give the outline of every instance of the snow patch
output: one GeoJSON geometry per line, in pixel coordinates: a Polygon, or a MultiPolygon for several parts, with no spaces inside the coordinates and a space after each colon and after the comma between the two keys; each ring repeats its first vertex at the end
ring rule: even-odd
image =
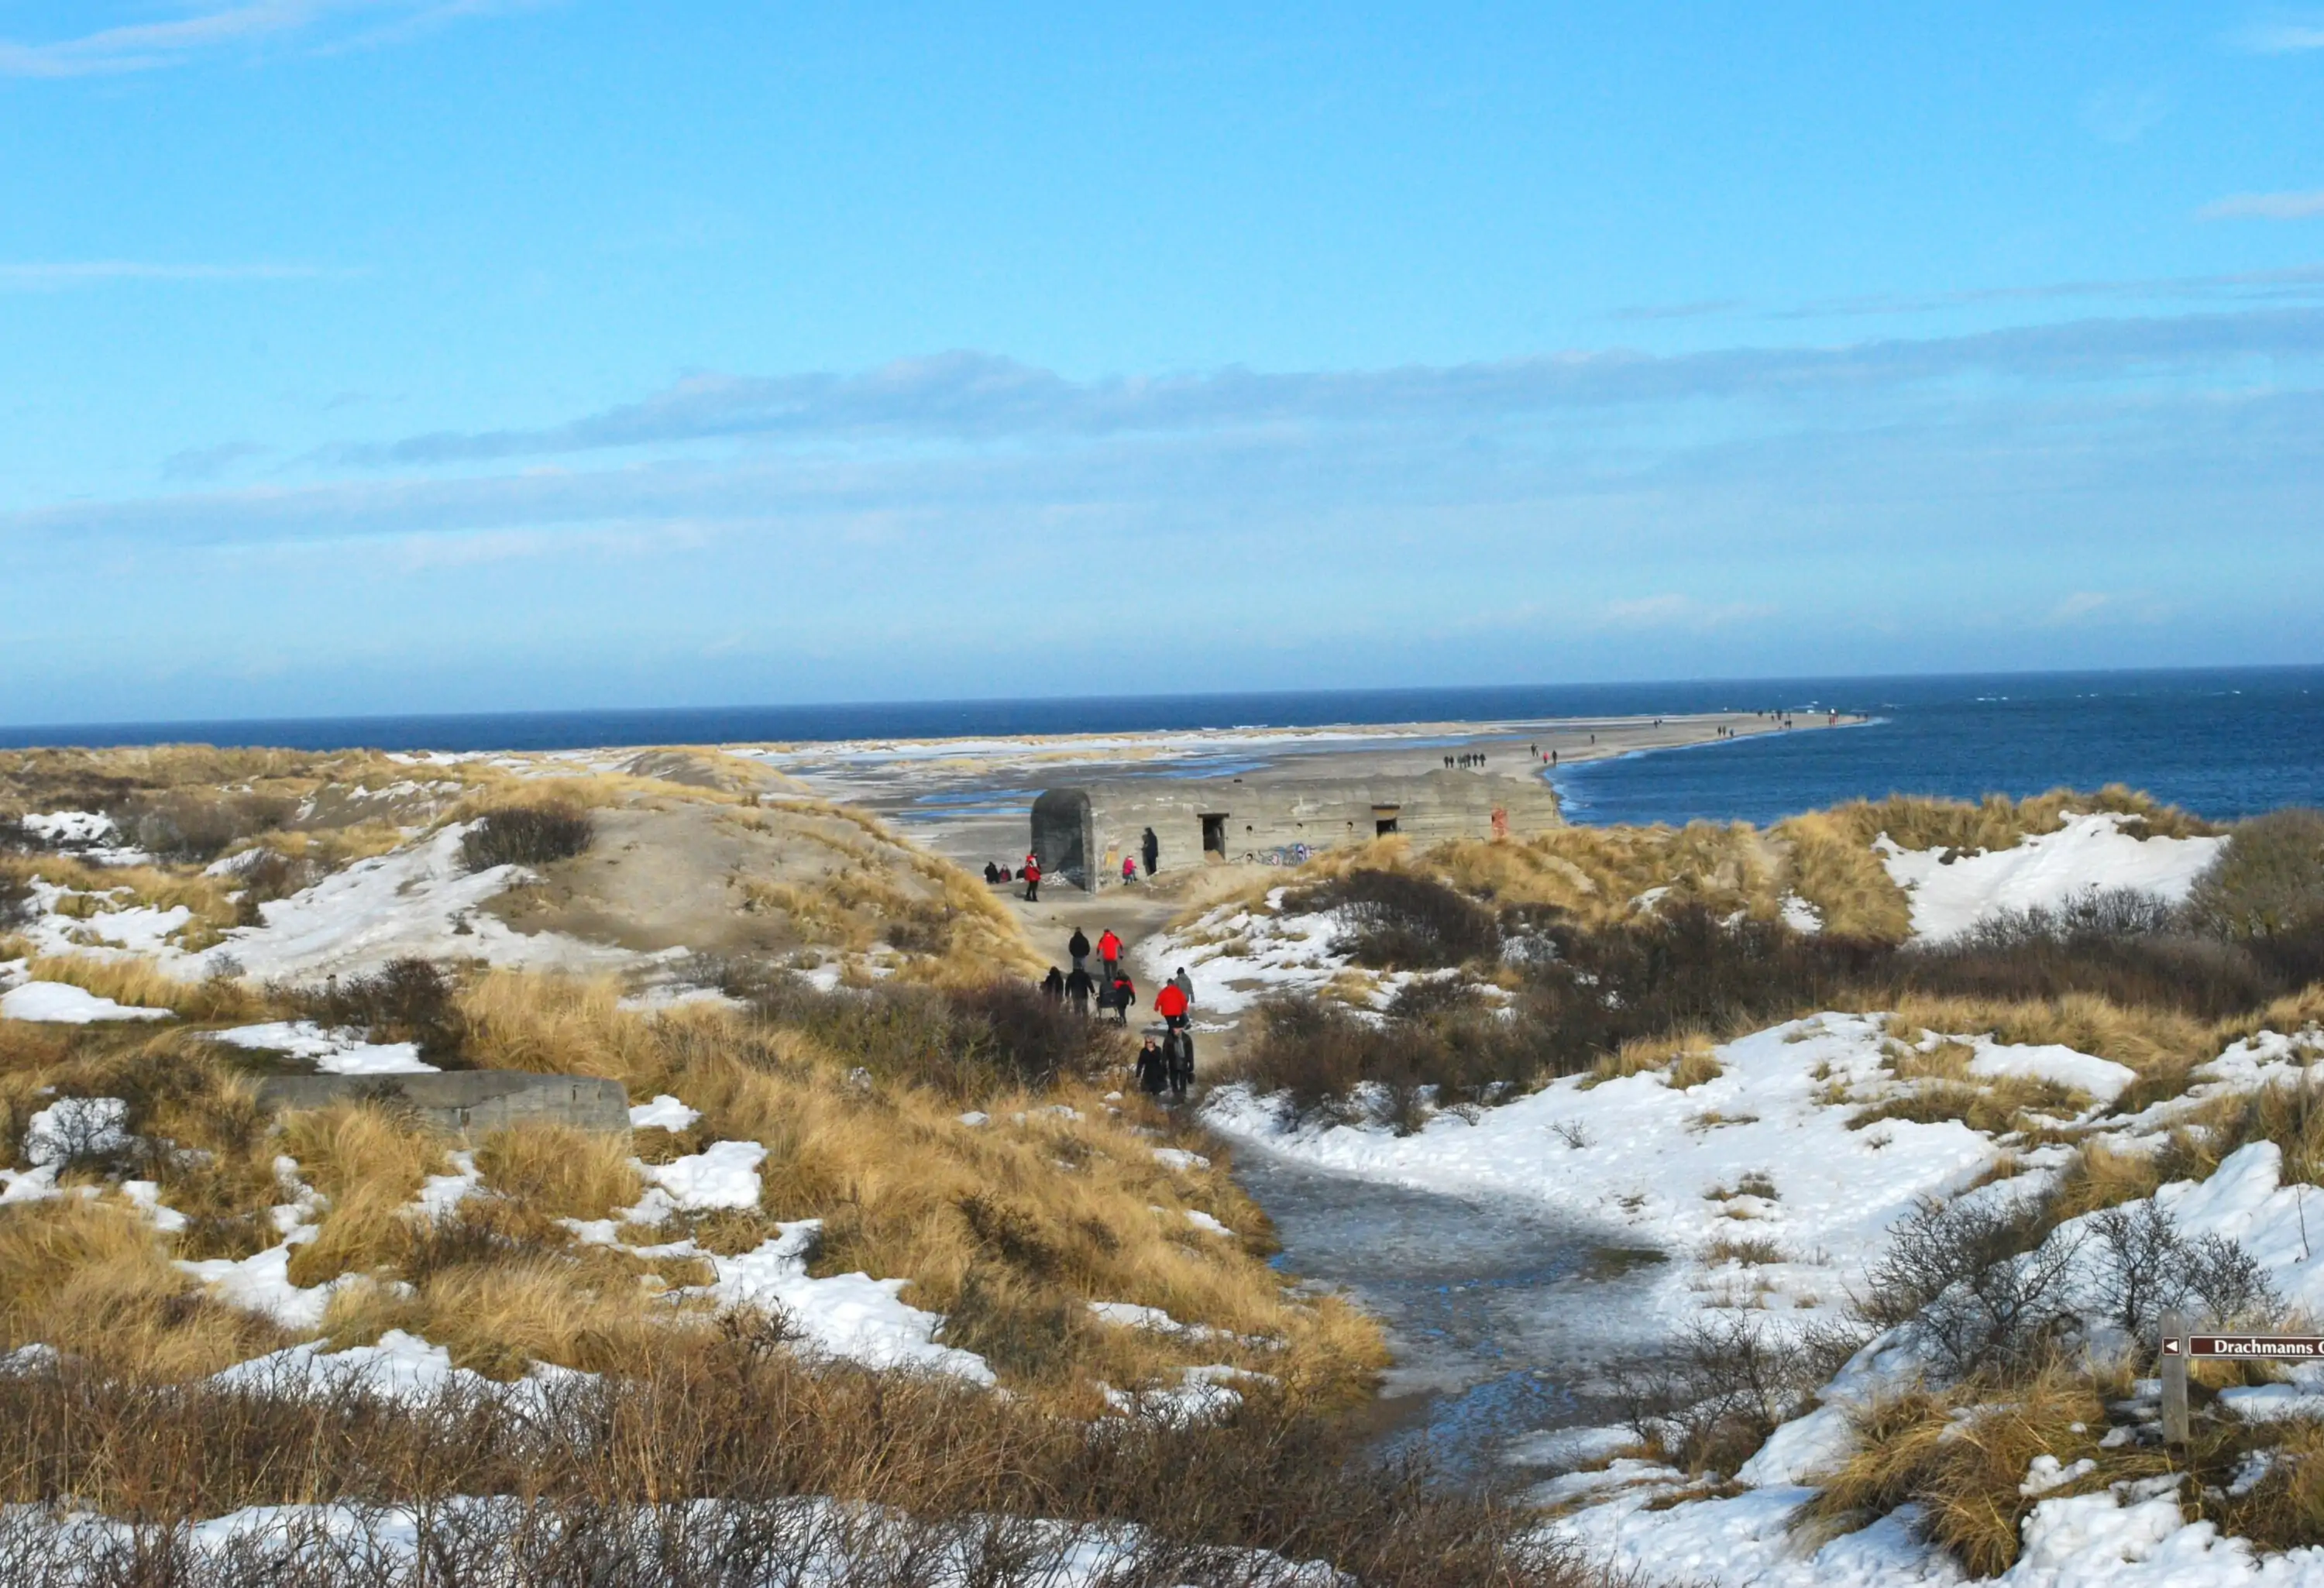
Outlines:
{"type": "Polygon", "coordinates": [[[174,1011],[165,1009],[122,1005],[108,998],[98,997],[77,986],[60,983],[30,982],[0,996],[0,1017],[31,1022],[81,1024],[110,1020],[156,1020],[174,1018],[174,1011]]]}

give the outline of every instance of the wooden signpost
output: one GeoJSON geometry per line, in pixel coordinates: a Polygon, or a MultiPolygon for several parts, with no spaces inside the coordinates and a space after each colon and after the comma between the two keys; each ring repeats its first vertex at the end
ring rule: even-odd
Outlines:
{"type": "Polygon", "coordinates": [[[2163,1314],[2161,1372],[2163,1436],[2167,1444],[2182,1445],[2189,1440],[2188,1363],[2193,1359],[2291,1362],[2324,1360],[2324,1335],[2233,1334],[2218,1333],[2189,1334],[2179,1313],[2163,1314]]]}

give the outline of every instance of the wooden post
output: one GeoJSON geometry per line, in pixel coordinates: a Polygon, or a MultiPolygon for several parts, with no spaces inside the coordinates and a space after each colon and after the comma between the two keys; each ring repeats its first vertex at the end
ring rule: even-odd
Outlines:
{"type": "Polygon", "coordinates": [[[2163,1335],[2161,1370],[2163,1435],[2167,1445],[2184,1446],[2190,1440],[2189,1376],[2186,1332],[2182,1315],[2173,1308],[2162,1314],[2163,1335]]]}

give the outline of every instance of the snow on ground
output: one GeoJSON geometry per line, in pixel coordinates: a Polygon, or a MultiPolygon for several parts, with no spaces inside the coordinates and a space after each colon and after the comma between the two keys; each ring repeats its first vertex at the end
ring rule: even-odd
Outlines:
{"type": "Polygon", "coordinates": [[[34,877],[29,886],[30,918],[17,930],[44,955],[71,954],[96,947],[111,958],[124,953],[152,955],[167,951],[171,938],[192,922],[192,910],[182,904],[167,909],[123,903],[126,890],[77,891],[34,877]],[[95,912],[84,917],[63,913],[68,900],[95,900],[95,912]]]}
{"type": "Polygon", "coordinates": [[[761,1192],[759,1167],[767,1155],[767,1148],[755,1141],[722,1140],[710,1144],[702,1153],[679,1158],[660,1165],[637,1165],[650,1185],[646,1196],[629,1214],[633,1223],[661,1223],[671,1211],[705,1212],[724,1209],[749,1209],[758,1207],[761,1192]]]}
{"type": "MultiPolygon", "coordinates": [[[[457,1389],[490,1394],[505,1394],[508,1388],[452,1363],[448,1351],[399,1329],[391,1329],[374,1344],[331,1352],[323,1342],[302,1343],[243,1362],[213,1375],[210,1382],[219,1387],[277,1391],[359,1389],[403,1403],[423,1402],[448,1390],[457,1389]]],[[[535,1363],[522,1384],[531,1390],[585,1376],[551,1364],[535,1363]]]]}
{"type": "Polygon", "coordinates": [[[898,1299],[907,1279],[874,1279],[861,1272],[817,1279],[807,1274],[807,1263],[822,1227],[819,1220],[779,1223],[780,1234],[752,1251],[730,1258],[705,1252],[717,1277],[711,1286],[687,1293],[710,1296],[724,1306],[754,1306],[779,1314],[799,1331],[801,1345],[807,1351],[883,1369],[904,1369],[947,1374],[989,1387],[996,1379],[981,1356],[935,1343],[943,1316],[909,1306],[898,1299]]]}
{"type": "Polygon", "coordinates": [[[1123,1416],[1185,1427],[1222,1417],[1241,1403],[1242,1395],[1231,1386],[1235,1380],[1274,1381],[1268,1376],[1223,1363],[1182,1368],[1177,1387],[1126,1392],[1101,1383],[1099,1387],[1111,1408],[1123,1416]]]}
{"type": "Polygon", "coordinates": [[[420,1059],[416,1043],[371,1044],[357,1031],[327,1029],[307,1021],[278,1021],[236,1028],[213,1033],[213,1039],[246,1049],[279,1052],[310,1062],[318,1073],[361,1076],[434,1072],[438,1068],[420,1059]]]}
{"type": "Polygon", "coordinates": [[[2135,837],[2126,827],[2136,825],[2117,813],[2101,812],[2069,817],[2057,832],[2028,836],[2015,848],[1969,854],[1942,850],[1906,851],[1882,834],[1874,843],[1889,874],[1909,897],[1914,936],[1924,942],[1951,937],[2001,911],[2058,908],[2087,890],[2135,889],[2176,902],[2184,899],[2196,878],[2227,841],[2223,838],[2135,837]]]}
{"type": "Polygon", "coordinates": [[[1275,992],[1319,990],[1348,968],[1348,959],[1332,950],[1341,927],[1336,911],[1281,915],[1284,889],[1270,891],[1266,912],[1237,905],[1223,906],[1176,933],[1157,933],[1131,948],[1132,961],[1156,987],[1183,966],[1195,985],[1191,1003],[1204,1013],[1233,1013],[1275,992]]]}
{"type": "Polygon", "coordinates": [[[28,1021],[80,1024],[108,1020],[155,1020],[173,1018],[173,1011],[124,1005],[67,983],[32,981],[0,996],[0,1018],[28,1021]]]}
{"type": "Polygon", "coordinates": [[[99,813],[78,811],[27,814],[19,818],[19,826],[26,833],[53,846],[83,846],[110,843],[117,837],[112,818],[99,813]]]}
{"type": "Polygon", "coordinates": [[[632,1129],[660,1129],[671,1131],[681,1131],[688,1129],[701,1117],[699,1112],[688,1106],[677,1097],[665,1094],[657,1095],[650,1103],[633,1106],[629,1110],[632,1129]]]}
{"type": "Polygon", "coordinates": [[[1992,1140],[1956,1122],[1885,1121],[1859,1131],[1847,1128],[1855,1109],[1821,1100],[1835,1082],[1868,1096],[1895,1085],[1882,1064],[1883,1022],[1877,1016],[1828,1014],[1762,1031],[1715,1049],[1722,1075],[1681,1093],[1653,1071],[1585,1087],[1586,1077],[1563,1077],[1529,1096],[1468,1118],[1444,1113],[1406,1138],[1380,1127],[1334,1125],[1285,1130],[1271,1104],[1239,1086],[1218,1089],[1204,1108],[1213,1127],[1320,1168],[1457,1195],[1488,1193],[1544,1202],[1572,1214],[1634,1226],[1641,1236],[1674,1252],[1652,1292],[1658,1315],[1681,1323],[1724,1287],[1769,1283],[1771,1316],[1806,1321],[1844,1301],[1843,1289],[1884,1247],[1889,1226],[1925,1196],[1954,1193],[1981,1174],[1997,1156],[1992,1140]],[[1719,1241],[1774,1242],[1784,1260],[1743,1270],[1702,1254],[1719,1241]]]}
{"type": "Polygon", "coordinates": [[[207,975],[225,958],[254,980],[314,979],[328,974],[359,974],[405,956],[576,971],[612,968],[641,963],[645,956],[554,934],[518,933],[481,907],[526,875],[513,865],[467,872],[459,852],[467,825],[456,824],[410,847],[356,863],[295,895],[259,906],[263,925],[230,930],[219,945],[201,955],[164,956],[161,967],[181,975],[207,975]]]}

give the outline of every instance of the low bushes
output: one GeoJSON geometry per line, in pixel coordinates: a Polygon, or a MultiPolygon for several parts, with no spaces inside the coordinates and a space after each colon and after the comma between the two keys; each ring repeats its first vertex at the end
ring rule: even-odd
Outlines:
{"type": "MultiPolygon", "coordinates": [[[[155,1574],[152,1562],[185,1546],[167,1530],[187,1519],[250,1506],[307,1502],[412,1507],[426,1537],[432,1581],[495,1580],[521,1562],[523,1581],[773,1582],[816,1557],[851,1582],[1037,1582],[1071,1541],[1009,1518],[1139,1528],[1119,1583],[1269,1584],[1286,1577],[1219,1552],[1275,1550],[1293,1563],[1319,1559],[1381,1588],[1559,1588],[1586,1580],[1572,1560],[1537,1540],[1526,1512],[1431,1484],[1425,1466],[1385,1465],[1362,1453],[1353,1428],[1301,1413],[1254,1381],[1240,1407],[1211,1425],[1111,1421],[1095,1430],[1011,1399],[936,1380],[803,1365],[760,1329],[704,1325],[675,1332],[635,1372],[529,1390],[524,1411],[495,1393],[451,1387],[408,1408],[380,1403],[345,1386],[139,1386],[66,1362],[0,1377],[0,1557],[37,1568],[65,1538],[38,1504],[68,1494],[78,1508],[147,1523],[143,1559],[124,1549],[74,1583],[221,1583],[325,1540],[294,1530],[226,1570],[155,1574]],[[957,1575],[962,1554],[982,1568],[957,1575]]],[[[405,1580],[356,1552],[299,1579],[362,1584],[405,1580]]]]}
{"type": "Polygon", "coordinates": [[[595,837],[595,822],[586,811],[572,805],[549,804],[535,806],[508,806],[490,810],[479,817],[462,840],[462,862],[473,872],[504,864],[540,866],[576,856],[588,849],[595,837]]]}
{"type": "Polygon", "coordinates": [[[465,1026],[452,980],[441,968],[424,959],[407,957],[391,961],[374,974],[331,979],[322,986],[270,988],[270,994],[290,1003],[309,1018],[327,1026],[362,1027],[374,1042],[414,1042],[423,1057],[441,1067],[461,1067],[465,1026]]]}
{"type": "Polygon", "coordinates": [[[237,842],[281,828],[295,814],[296,802],[284,797],[187,787],[134,796],[106,810],[126,842],[165,861],[203,864],[212,862],[237,842]]]}
{"type": "Polygon", "coordinates": [[[1445,884],[1421,874],[1360,868],[1286,900],[1286,907],[1300,911],[1336,910],[1342,926],[1335,947],[1359,964],[1384,968],[1430,969],[1447,967],[1499,954],[1501,932],[1492,913],[1445,884]]]}
{"type": "Polygon", "coordinates": [[[2237,825],[2223,852],[2198,880],[2187,900],[2186,916],[2200,928],[2234,939],[2269,938],[2289,932],[2313,932],[2324,928],[2324,811],[2294,808],[2271,812],[2237,825]]]}

